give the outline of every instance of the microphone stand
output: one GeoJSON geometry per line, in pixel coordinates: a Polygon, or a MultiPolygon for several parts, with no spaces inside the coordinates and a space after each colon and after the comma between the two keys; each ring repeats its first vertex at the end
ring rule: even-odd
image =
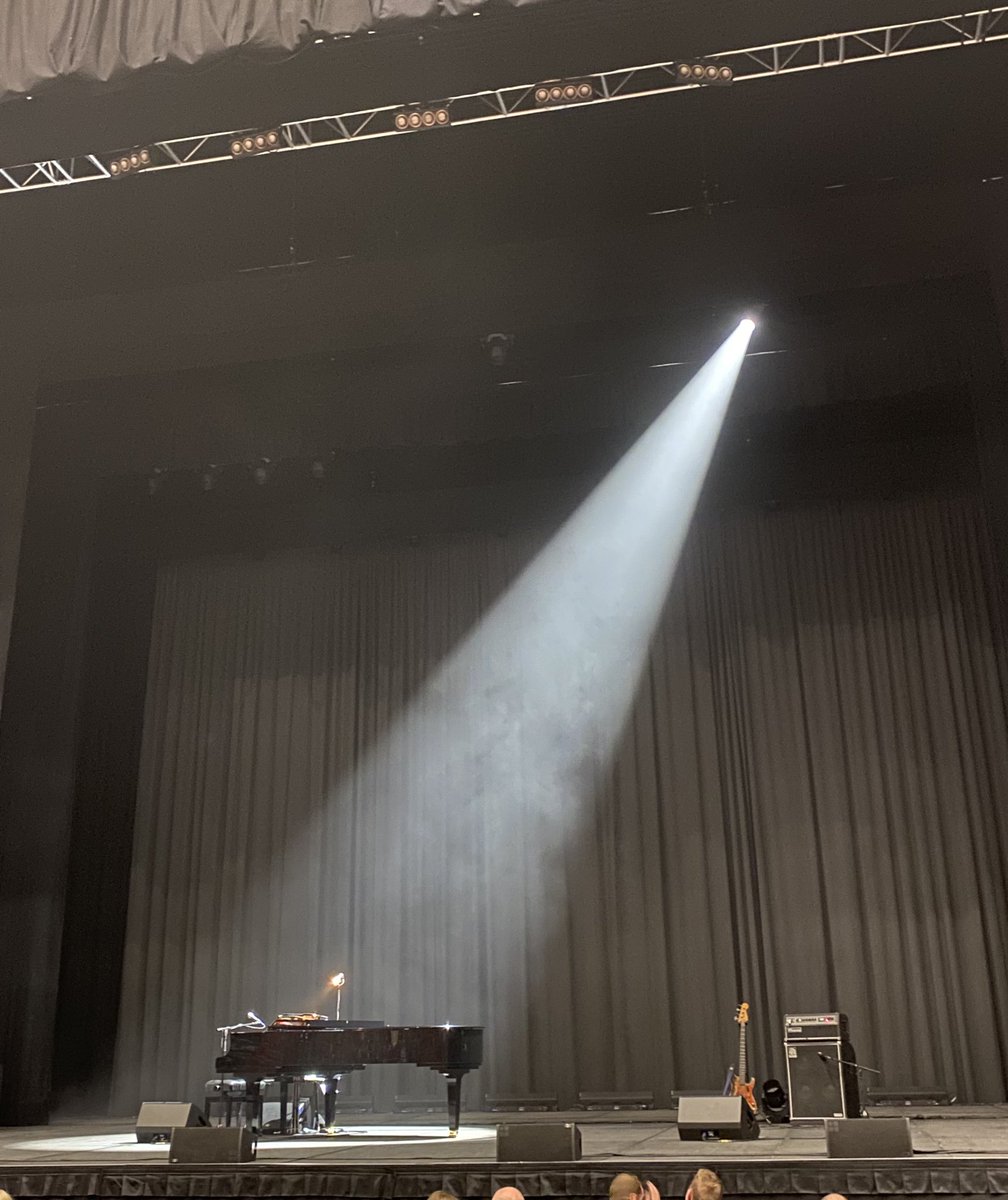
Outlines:
{"type": "Polygon", "coordinates": [[[817,1051],[818,1057],[825,1062],[848,1066],[853,1068],[859,1072],[868,1072],[879,1076],[883,1075],[881,1071],[877,1069],[862,1065],[852,1060],[847,1060],[828,1055],[821,1051],[817,1051]]]}

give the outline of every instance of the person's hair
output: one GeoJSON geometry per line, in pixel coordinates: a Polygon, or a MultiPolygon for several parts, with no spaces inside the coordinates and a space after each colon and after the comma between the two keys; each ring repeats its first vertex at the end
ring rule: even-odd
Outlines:
{"type": "Polygon", "coordinates": [[[450,1192],[442,1189],[438,1189],[428,1195],[428,1200],[456,1200],[456,1197],[450,1192]]]}
{"type": "Polygon", "coordinates": [[[638,1176],[625,1172],[621,1172],[614,1177],[609,1188],[609,1200],[628,1200],[633,1196],[640,1196],[643,1192],[643,1184],[638,1176]]]}
{"type": "Polygon", "coordinates": [[[689,1185],[688,1192],[692,1200],[722,1200],[723,1192],[723,1185],[718,1175],[713,1171],[707,1168],[699,1168],[695,1174],[689,1185]]]}

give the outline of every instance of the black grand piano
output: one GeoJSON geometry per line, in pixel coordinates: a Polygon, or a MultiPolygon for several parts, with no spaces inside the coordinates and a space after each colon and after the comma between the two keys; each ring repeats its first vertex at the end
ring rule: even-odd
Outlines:
{"type": "Polygon", "coordinates": [[[341,1075],[374,1064],[414,1064],[440,1072],[447,1080],[450,1137],[456,1135],[459,1123],[461,1080],[467,1072],[482,1065],[482,1027],[461,1026],[388,1026],[376,1022],[326,1021],[305,1026],[236,1031],[230,1034],[227,1050],[214,1063],[219,1077],[240,1077],[246,1081],[246,1101],[258,1106],[261,1098],[261,1084],[264,1079],[278,1080],[281,1095],[280,1132],[296,1132],[296,1102],[288,1127],[287,1108],[289,1087],[310,1075],[324,1080],[325,1125],[331,1128],[335,1116],[334,1105],[341,1075]]]}

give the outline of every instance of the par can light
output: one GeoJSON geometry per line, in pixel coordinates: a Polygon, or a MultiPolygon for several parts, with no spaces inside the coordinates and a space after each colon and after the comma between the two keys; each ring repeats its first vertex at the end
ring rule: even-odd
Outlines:
{"type": "Polygon", "coordinates": [[[230,140],[229,147],[232,157],[237,159],[277,150],[281,148],[283,142],[280,128],[275,128],[254,132],[233,135],[230,140]]]}
{"type": "Polygon", "coordinates": [[[431,107],[425,107],[402,109],[396,112],[393,121],[396,131],[407,132],[424,129],[443,128],[449,126],[451,122],[450,115],[447,105],[442,104],[431,107]]]}
{"type": "Polygon", "coordinates": [[[545,82],[536,86],[533,93],[536,104],[541,106],[562,104],[581,103],[594,99],[596,94],[594,86],[589,80],[559,80],[545,82]]]}
{"type": "Polygon", "coordinates": [[[709,86],[725,86],[733,83],[733,69],[727,64],[720,65],[699,60],[688,60],[674,63],[674,75],[678,82],[709,86]]]}
{"type": "Polygon", "coordinates": [[[113,177],[122,177],[130,174],[134,174],[150,166],[153,162],[151,150],[148,146],[127,151],[115,156],[108,164],[109,175],[113,177]]]}

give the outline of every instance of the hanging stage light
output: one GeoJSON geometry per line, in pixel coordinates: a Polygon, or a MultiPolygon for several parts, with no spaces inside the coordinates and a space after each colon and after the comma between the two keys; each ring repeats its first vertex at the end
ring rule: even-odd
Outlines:
{"type": "Polygon", "coordinates": [[[109,175],[113,177],[121,177],[139,172],[152,164],[152,155],[149,147],[141,147],[116,155],[108,164],[109,175]]]}
{"type": "Polygon", "coordinates": [[[204,492],[208,492],[213,490],[220,476],[222,469],[220,465],[211,463],[201,472],[201,487],[204,492]]]}
{"type": "Polygon", "coordinates": [[[594,99],[596,94],[593,84],[586,80],[559,80],[545,82],[535,86],[534,97],[536,104],[542,106],[581,103],[594,99]]]}
{"type": "Polygon", "coordinates": [[[283,140],[280,128],[273,128],[265,130],[232,135],[229,144],[230,151],[233,158],[237,159],[280,149],[283,144],[283,140]]]}
{"type": "Polygon", "coordinates": [[[444,128],[451,124],[450,114],[447,105],[442,104],[432,107],[417,107],[405,108],[397,111],[394,117],[394,125],[396,130],[402,132],[418,131],[423,129],[444,128]]]}
{"type": "Polygon", "coordinates": [[[252,477],[257,485],[264,486],[270,479],[273,473],[275,464],[269,457],[264,457],[251,466],[252,477]]]}
{"type": "Polygon", "coordinates": [[[681,83],[708,86],[727,86],[733,82],[733,69],[729,66],[694,60],[675,62],[674,67],[675,78],[681,83]]]}

